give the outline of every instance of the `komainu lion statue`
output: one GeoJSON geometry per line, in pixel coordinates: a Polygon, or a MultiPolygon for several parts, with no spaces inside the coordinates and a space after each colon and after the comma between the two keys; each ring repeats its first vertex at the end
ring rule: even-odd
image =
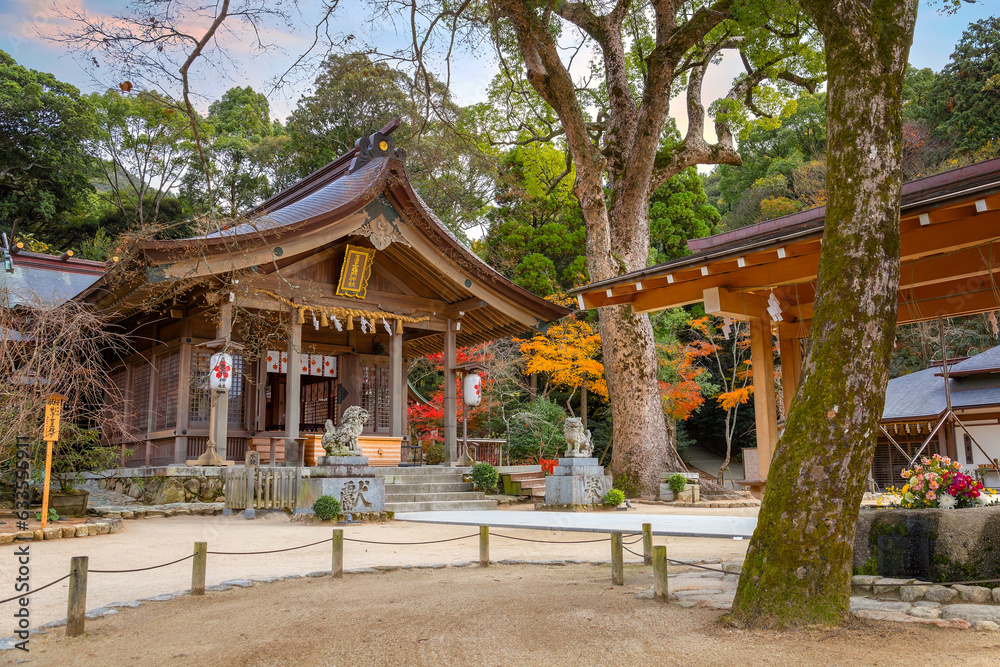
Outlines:
{"type": "Polygon", "coordinates": [[[593,446],[590,430],[584,430],[583,424],[581,418],[566,418],[564,426],[564,434],[567,445],[567,449],[565,453],[565,458],[587,458],[592,457],[593,451],[593,446]]]}
{"type": "Polygon", "coordinates": [[[343,412],[342,423],[339,427],[335,427],[331,420],[327,420],[325,426],[326,431],[321,440],[321,444],[329,456],[363,456],[358,443],[358,437],[362,434],[364,426],[368,419],[368,411],[358,406],[350,406],[343,412]]]}

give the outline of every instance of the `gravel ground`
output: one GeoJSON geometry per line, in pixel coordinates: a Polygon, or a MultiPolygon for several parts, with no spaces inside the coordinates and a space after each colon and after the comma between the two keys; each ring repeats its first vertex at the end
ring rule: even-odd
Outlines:
{"type": "Polygon", "coordinates": [[[659,604],[635,596],[650,584],[648,568],[626,567],[626,586],[610,587],[607,567],[578,565],[556,567],[495,565],[487,569],[472,567],[351,575],[340,581],[327,577],[279,582],[150,604],[88,623],[86,636],[67,639],[60,630],[31,639],[31,654],[9,651],[0,656],[3,665],[26,661],[43,665],[183,664],[188,665],[484,665],[529,663],[533,665],[903,665],[960,664],[964,667],[996,664],[997,635],[854,620],[840,630],[812,629],[784,633],[737,631],[718,624],[719,611],[659,604]]]}

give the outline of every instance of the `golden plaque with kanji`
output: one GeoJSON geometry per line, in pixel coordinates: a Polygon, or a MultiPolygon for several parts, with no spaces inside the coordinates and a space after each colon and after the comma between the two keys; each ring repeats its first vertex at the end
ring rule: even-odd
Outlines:
{"type": "Polygon", "coordinates": [[[342,269],[335,295],[363,299],[366,295],[367,286],[371,273],[375,249],[356,246],[347,245],[342,269]]]}

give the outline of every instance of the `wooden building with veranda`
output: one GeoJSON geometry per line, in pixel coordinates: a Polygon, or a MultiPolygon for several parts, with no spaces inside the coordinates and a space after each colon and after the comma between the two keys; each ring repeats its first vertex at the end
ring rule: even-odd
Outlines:
{"type": "Polygon", "coordinates": [[[259,451],[262,463],[312,465],[321,453],[320,440],[327,418],[337,423],[347,406],[359,405],[369,412],[360,445],[375,465],[398,465],[407,430],[407,359],[444,352],[446,461],[457,461],[455,349],[541,328],[570,311],[517,287],[477,257],[450,232],[412,188],[405,169],[403,151],[394,148],[394,123],[359,141],[353,150],[278,194],[230,226],[190,239],[140,242],[104,276],[76,297],[104,312],[130,335],[131,349],[109,360],[111,381],[117,389],[108,407],[124,414],[125,432],[104,434],[111,444],[121,446],[125,466],[180,464],[204,454],[210,437],[211,400],[208,379],[210,357],[221,350],[233,355],[233,382],[216,415],[226,426],[216,430],[217,452],[229,460],[242,461],[248,448],[259,451]]]}
{"type": "MultiPolygon", "coordinates": [[[[822,206],[690,242],[688,256],[572,290],[581,309],[626,306],[638,314],[703,302],[706,313],[747,322],[750,334],[757,444],[756,470],[746,469],[747,480],[765,482],[779,434],[779,406],[775,382],[773,348],[779,349],[782,413],[787,413],[800,382],[804,351],[810,335],[826,209],[822,206]]],[[[1000,310],[1000,289],[996,288],[1000,269],[1000,158],[908,182],[903,186],[900,225],[901,268],[898,295],[897,323],[904,324],[1000,310]]],[[[880,442],[879,448],[889,448],[889,442],[880,442]]]]}

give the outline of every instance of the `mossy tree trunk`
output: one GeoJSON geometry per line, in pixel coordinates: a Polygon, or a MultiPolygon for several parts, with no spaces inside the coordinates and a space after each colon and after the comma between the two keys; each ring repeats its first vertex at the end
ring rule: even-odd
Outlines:
{"type": "Polygon", "coordinates": [[[899,271],[899,226],[902,85],[919,0],[800,0],[803,7],[812,14],[825,39],[828,74],[827,209],[809,356],[803,364],[802,379],[771,467],[757,529],[752,538],[729,619],[738,625],[778,627],[813,624],[837,625],[847,619],[855,526],[881,417],[895,328],[899,271]]]}

